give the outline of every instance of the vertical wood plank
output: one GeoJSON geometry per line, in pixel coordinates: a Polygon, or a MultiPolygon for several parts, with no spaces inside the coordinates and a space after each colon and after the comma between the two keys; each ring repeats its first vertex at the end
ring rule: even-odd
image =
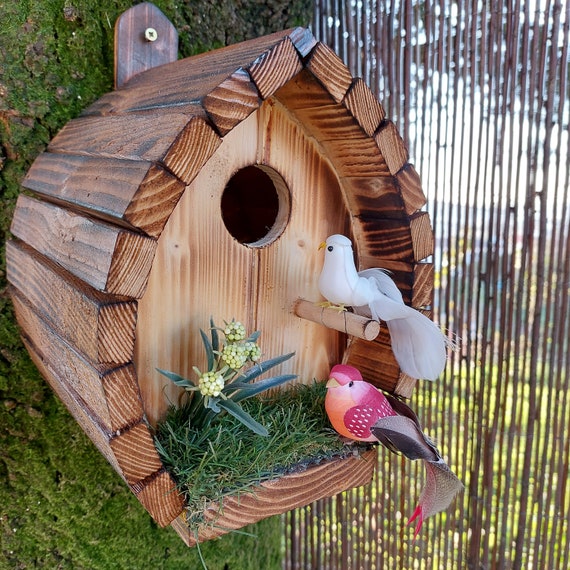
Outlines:
{"type": "Polygon", "coordinates": [[[148,2],[143,2],[127,10],[117,19],[115,27],[115,87],[120,88],[134,76],[151,68],[178,60],[178,33],[176,29],[164,14],[154,5],[148,2]]]}

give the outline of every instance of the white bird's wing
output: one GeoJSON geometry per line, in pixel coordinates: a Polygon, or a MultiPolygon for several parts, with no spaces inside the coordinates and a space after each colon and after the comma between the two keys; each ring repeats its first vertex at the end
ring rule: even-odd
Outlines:
{"type": "MultiPolygon", "coordinates": [[[[410,308],[405,305],[401,293],[394,282],[385,270],[379,269],[366,269],[358,273],[359,279],[358,286],[360,289],[368,291],[365,303],[354,308],[355,313],[372,317],[373,319],[380,320],[389,321],[393,319],[404,318],[408,316],[410,308]]],[[[365,296],[360,295],[361,299],[365,296]]]]}
{"type": "Polygon", "coordinates": [[[400,291],[393,280],[389,275],[389,271],[378,268],[370,268],[358,272],[359,277],[370,279],[374,281],[378,290],[392,300],[403,303],[402,295],[400,291]]]}
{"type": "Polygon", "coordinates": [[[444,370],[447,358],[447,344],[446,339],[439,327],[435,323],[418,311],[404,304],[401,293],[386,271],[381,269],[367,269],[359,272],[359,277],[374,283],[377,289],[377,293],[374,300],[369,307],[359,307],[355,312],[368,315],[386,321],[390,333],[393,352],[403,372],[414,378],[420,378],[434,381],[444,370]]]}

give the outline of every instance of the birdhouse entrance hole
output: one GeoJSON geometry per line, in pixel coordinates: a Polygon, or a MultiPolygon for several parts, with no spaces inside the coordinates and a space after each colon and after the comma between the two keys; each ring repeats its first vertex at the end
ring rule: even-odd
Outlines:
{"type": "Polygon", "coordinates": [[[270,167],[258,165],[250,165],[236,172],[229,180],[223,192],[221,200],[221,212],[223,221],[228,232],[240,243],[250,247],[263,247],[270,244],[281,235],[285,228],[289,219],[290,207],[290,192],[282,176],[270,167]]]}

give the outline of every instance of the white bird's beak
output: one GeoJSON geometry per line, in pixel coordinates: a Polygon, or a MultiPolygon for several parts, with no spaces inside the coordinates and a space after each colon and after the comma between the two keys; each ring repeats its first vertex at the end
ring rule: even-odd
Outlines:
{"type": "Polygon", "coordinates": [[[320,250],[325,248],[326,246],[326,242],[324,241],[320,243],[318,248],[319,252],[320,250]]]}
{"type": "Polygon", "coordinates": [[[326,386],[326,388],[335,388],[340,386],[339,382],[334,378],[330,378],[327,383],[326,386]]]}

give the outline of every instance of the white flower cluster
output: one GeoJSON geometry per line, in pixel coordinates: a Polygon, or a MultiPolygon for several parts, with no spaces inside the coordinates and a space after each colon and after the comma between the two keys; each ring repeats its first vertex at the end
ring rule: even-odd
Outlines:
{"type": "Polygon", "coordinates": [[[233,344],[229,344],[223,347],[221,357],[222,359],[228,367],[234,370],[238,370],[246,363],[248,356],[244,345],[233,344]]]}
{"type": "Polygon", "coordinates": [[[244,344],[245,349],[247,354],[247,358],[251,361],[256,362],[260,359],[261,355],[261,350],[257,343],[249,341],[244,344]]]}
{"type": "Polygon", "coordinates": [[[227,340],[231,343],[240,341],[245,339],[246,333],[245,327],[242,323],[238,321],[233,320],[227,324],[224,330],[225,335],[227,340]]]}
{"type": "Polygon", "coordinates": [[[221,351],[221,360],[232,370],[238,370],[245,365],[247,361],[256,362],[261,358],[261,350],[257,343],[250,341],[243,342],[246,337],[246,333],[244,325],[238,321],[233,320],[225,326],[224,333],[228,342],[221,351]]]}
{"type": "Polygon", "coordinates": [[[199,389],[202,395],[215,397],[219,395],[224,386],[224,376],[215,371],[210,371],[202,373],[199,379],[199,389]]]}

